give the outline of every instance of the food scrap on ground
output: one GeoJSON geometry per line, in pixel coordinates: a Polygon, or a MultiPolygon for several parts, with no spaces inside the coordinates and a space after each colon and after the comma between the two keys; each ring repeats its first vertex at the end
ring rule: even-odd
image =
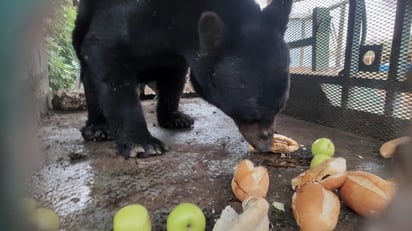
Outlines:
{"type": "MultiPolygon", "coordinates": [[[[295,140],[286,136],[278,134],[274,134],[272,140],[272,145],[271,152],[276,153],[282,153],[289,154],[298,150],[299,150],[300,146],[295,140]]],[[[248,148],[248,150],[252,152],[256,152],[255,148],[251,145],[249,143],[248,148]]]]}

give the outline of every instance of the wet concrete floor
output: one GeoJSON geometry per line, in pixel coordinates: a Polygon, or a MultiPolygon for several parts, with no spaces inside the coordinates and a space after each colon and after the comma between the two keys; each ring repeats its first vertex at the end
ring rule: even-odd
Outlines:
{"type": "MultiPolygon", "coordinates": [[[[150,131],[168,145],[170,151],[161,156],[144,159],[124,159],[116,156],[113,142],[84,142],[79,131],[86,119],[86,113],[53,113],[43,121],[39,133],[45,160],[40,169],[34,172],[31,181],[31,195],[43,205],[53,209],[60,215],[63,230],[111,230],[113,216],[117,210],[128,204],[139,203],[145,206],[151,214],[154,231],[165,230],[166,218],[169,211],[180,202],[191,202],[200,206],[204,211],[207,218],[207,230],[211,230],[214,222],[219,216],[221,211],[226,205],[231,205],[241,213],[241,204],[232,194],[230,184],[233,174],[233,167],[242,159],[249,158],[256,164],[265,166],[269,169],[270,185],[267,200],[271,203],[275,201],[285,204],[286,211],[282,212],[272,207],[269,213],[272,230],[298,230],[291,211],[291,199],[293,192],[290,185],[290,180],[308,168],[310,144],[318,137],[329,137],[334,141],[336,148],[336,156],[346,157],[349,170],[365,170],[383,177],[390,177],[386,170],[389,163],[378,156],[378,151],[382,142],[374,139],[363,137],[281,115],[277,119],[277,131],[294,139],[303,145],[301,150],[292,154],[289,158],[276,154],[252,154],[247,151],[247,144],[241,136],[231,119],[214,107],[197,98],[182,99],[181,109],[196,119],[194,129],[185,131],[170,131],[158,127],[155,114],[155,103],[151,100],[143,102],[150,131]]],[[[359,230],[363,220],[343,204],[336,230],[359,230]]]]}

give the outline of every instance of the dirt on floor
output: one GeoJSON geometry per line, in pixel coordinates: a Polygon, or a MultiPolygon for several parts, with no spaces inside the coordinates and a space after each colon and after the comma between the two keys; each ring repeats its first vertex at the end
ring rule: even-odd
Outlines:
{"type": "MultiPolygon", "coordinates": [[[[200,206],[204,211],[207,218],[207,230],[212,230],[213,225],[225,206],[230,205],[241,213],[241,203],[234,197],[230,186],[233,175],[233,168],[241,159],[249,158],[256,164],[265,166],[269,170],[270,184],[267,200],[270,204],[275,201],[284,203],[286,211],[282,212],[271,206],[269,214],[272,230],[298,230],[291,209],[292,190],[290,180],[308,168],[310,157],[310,144],[319,137],[329,137],[334,141],[336,148],[336,156],[346,157],[348,170],[364,170],[386,178],[391,176],[386,172],[389,162],[381,158],[378,153],[381,141],[348,133],[280,115],[277,120],[277,132],[293,138],[301,144],[301,149],[288,157],[277,154],[252,154],[247,151],[247,144],[241,136],[231,119],[214,107],[197,98],[182,99],[181,109],[196,119],[194,129],[182,131],[171,131],[160,128],[157,123],[155,113],[155,102],[151,100],[143,102],[149,128],[153,135],[164,141],[169,146],[169,152],[163,155],[146,159],[124,159],[116,155],[113,142],[84,142],[79,131],[86,121],[86,112],[70,113],[53,113],[43,121],[39,133],[45,160],[41,168],[34,172],[30,181],[30,194],[39,201],[41,205],[54,209],[60,215],[63,230],[111,230],[114,215],[118,209],[128,204],[139,203],[145,206],[150,212],[154,231],[165,230],[166,218],[171,209],[180,202],[191,202],[200,206]]],[[[363,220],[343,204],[336,230],[359,230],[363,220]]]]}

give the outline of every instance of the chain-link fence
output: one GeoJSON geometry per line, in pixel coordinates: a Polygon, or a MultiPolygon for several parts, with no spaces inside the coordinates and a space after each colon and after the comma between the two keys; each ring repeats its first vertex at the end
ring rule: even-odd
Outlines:
{"type": "Polygon", "coordinates": [[[405,125],[412,117],[412,94],[406,83],[406,73],[412,69],[412,39],[411,32],[412,10],[412,2],[408,0],[329,0],[322,1],[309,0],[297,0],[294,4],[286,36],[288,42],[291,49],[291,74],[292,78],[290,98],[285,114],[322,124],[385,140],[397,136],[405,125]]]}

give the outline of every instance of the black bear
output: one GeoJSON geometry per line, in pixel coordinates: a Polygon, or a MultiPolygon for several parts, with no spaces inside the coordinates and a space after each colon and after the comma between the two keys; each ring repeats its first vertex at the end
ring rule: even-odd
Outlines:
{"type": "Polygon", "coordinates": [[[288,98],[289,82],[289,51],[284,36],[293,0],[274,0],[263,10],[252,0],[81,0],[73,36],[73,44],[81,64],[81,79],[84,85],[87,102],[88,116],[87,124],[81,131],[85,140],[104,140],[113,137],[120,154],[126,157],[145,157],[163,153],[166,147],[161,141],[151,135],[148,129],[136,91],[137,84],[155,81],[158,92],[157,117],[160,126],[171,129],[188,128],[193,126],[193,119],[177,109],[188,69],[190,68],[190,78],[195,91],[203,98],[220,109],[234,120],[245,139],[260,151],[270,151],[275,116],[285,105],[288,98]]]}

